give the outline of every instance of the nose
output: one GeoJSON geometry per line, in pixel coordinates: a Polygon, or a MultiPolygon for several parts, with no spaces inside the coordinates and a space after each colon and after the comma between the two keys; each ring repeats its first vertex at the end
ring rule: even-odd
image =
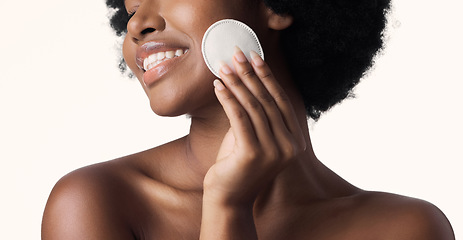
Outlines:
{"type": "Polygon", "coordinates": [[[159,6],[157,6],[156,1],[144,0],[141,4],[137,9],[134,15],[132,16],[127,25],[127,30],[134,40],[135,41],[142,41],[145,37],[151,33],[160,31],[164,30],[165,26],[165,21],[163,17],[158,13],[159,6]]]}

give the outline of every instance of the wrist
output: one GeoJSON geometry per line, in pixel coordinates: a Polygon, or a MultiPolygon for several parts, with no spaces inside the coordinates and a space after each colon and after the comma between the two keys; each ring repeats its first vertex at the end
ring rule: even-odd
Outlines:
{"type": "Polygon", "coordinates": [[[254,221],[253,210],[253,204],[236,202],[227,200],[214,194],[206,193],[203,196],[202,218],[200,240],[211,239],[257,239],[257,235],[254,221]]]}

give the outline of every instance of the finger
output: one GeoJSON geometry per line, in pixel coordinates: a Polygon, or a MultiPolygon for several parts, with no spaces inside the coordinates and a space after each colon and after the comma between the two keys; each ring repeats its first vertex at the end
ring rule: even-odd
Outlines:
{"type": "Polygon", "coordinates": [[[236,99],[246,111],[247,115],[248,115],[258,140],[263,144],[268,145],[272,144],[272,140],[274,138],[270,130],[267,117],[260,103],[249,90],[247,87],[237,75],[232,73],[230,68],[224,63],[223,63],[220,71],[220,75],[228,90],[234,95],[236,99]]]}
{"type": "Polygon", "coordinates": [[[237,47],[235,47],[235,52],[233,62],[236,70],[239,77],[250,92],[259,102],[263,109],[265,114],[268,119],[268,123],[273,133],[277,139],[287,138],[291,134],[288,129],[282,117],[280,110],[276,104],[273,97],[270,94],[254,71],[253,67],[251,65],[242,51],[237,47]]]}
{"type": "Polygon", "coordinates": [[[231,127],[236,140],[236,143],[242,145],[246,146],[253,145],[257,144],[257,140],[251,123],[245,110],[237,100],[233,94],[224,86],[220,80],[214,80],[215,93],[227,116],[230,122],[231,127]]]}
{"type": "Polygon", "coordinates": [[[284,89],[280,85],[275,78],[272,72],[269,67],[258,54],[251,50],[251,61],[254,71],[261,81],[271,96],[272,96],[282,115],[283,120],[291,133],[293,134],[304,149],[306,148],[306,144],[305,139],[302,133],[302,130],[296,115],[292,104],[284,89]]]}

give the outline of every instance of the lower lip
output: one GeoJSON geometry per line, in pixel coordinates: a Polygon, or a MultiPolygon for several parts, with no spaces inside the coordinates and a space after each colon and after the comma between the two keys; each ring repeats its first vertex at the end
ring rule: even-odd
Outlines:
{"type": "Polygon", "coordinates": [[[147,71],[143,74],[143,81],[146,86],[149,87],[158,81],[172,69],[175,65],[177,63],[183,58],[185,54],[181,55],[183,56],[173,58],[168,60],[166,60],[159,64],[153,68],[147,71]]]}

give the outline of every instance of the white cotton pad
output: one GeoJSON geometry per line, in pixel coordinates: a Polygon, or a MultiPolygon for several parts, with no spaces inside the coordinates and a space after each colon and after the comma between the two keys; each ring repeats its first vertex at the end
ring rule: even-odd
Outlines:
{"type": "Polygon", "coordinates": [[[243,52],[249,60],[251,59],[250,55],[250,51],[253,50],[263,58],[265,57],[260,43],[257,36],[251,28],[245,24],[239,21],[231,19],[225,19],[214,23],[207,30],[204,35],[202,42],[202,53],[206,64],[210,70],[215,76],[219,77],[220,62],[222,61],[226,63],[234,70],[232,62],[232,58],[234,54],[234,47],[238,46],[243,52]]]}

